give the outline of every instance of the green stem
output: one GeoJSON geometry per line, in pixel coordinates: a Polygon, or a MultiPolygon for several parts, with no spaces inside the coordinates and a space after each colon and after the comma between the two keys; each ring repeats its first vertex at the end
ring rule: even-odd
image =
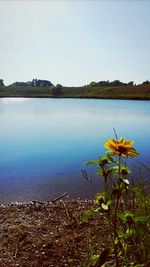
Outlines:
{"type": "MultiPolygon", "coordinates": [[[[121,156],[119,156],[118,163],[118,168],[119,178],[119,182],[121,178],[121,156]]],[[[120,186],[120,183],[119,184],[120,186]]]]}
{"type": "Polygon", "coordinates": [[[115,257],[116,263],[116,267],[120,266],[119,265],[118,254],[118,239],[116,244],[116,238],[118,238],[117,223],[117,218],[119,205],[120,195],[120,188],[121,172],[121,156],[119,156],[118,163],[118,190],[117,199],[115,204],[114,219],[114,243],[115,241],[114,246],[115,257]]]}
{"type": "Polygon", "coordinates": [[[118,239],[116,244],[116,240],[117,236],[118,238],[117,229],[117,214],[118,210],[119,198],[119,193],[117,196],[116,206],[115,204],[114,220],[114,249],[115,255],[116,267],[120,266],[119,265],[118,256],[118,239]]]}

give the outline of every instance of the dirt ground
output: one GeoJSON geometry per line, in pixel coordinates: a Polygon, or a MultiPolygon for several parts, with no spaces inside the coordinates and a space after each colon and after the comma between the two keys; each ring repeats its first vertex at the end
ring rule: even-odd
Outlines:
{"type": "Polygon", "coordinates": [[[82,266],[88,266],[91,255],[99,253],[105,248],[107,247],[107,242],[109,242],[107,228],[103,221],[99,218],[94,217],[87,222],[81,224],[81,219],[85,212],[92,208],[94,202],[87,200],[62,200],[62,199],[53,203],[49,202],[42,203],[38,202],[22,203],[16,203],[7,205],[1,204],[0,207],[0,267],[6,266],[9,267],[60,267],[67,266],[71,267],[82,266]]]}

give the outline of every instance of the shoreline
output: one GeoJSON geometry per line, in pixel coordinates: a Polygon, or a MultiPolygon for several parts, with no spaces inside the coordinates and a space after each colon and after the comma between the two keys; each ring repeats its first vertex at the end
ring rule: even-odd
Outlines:
{"type": "Polygon", "coordinates": [[[118,98],[102,97],[84,97],[80,96],[82,97],[66,96],[66,97],[64,96],[60,97],[44,96],[23,96],[19,95],[19,96],[14,95],[10,96],[1,96],[0,94],[0,99],[5,98],[23,98],[30,99],[28,98],[35,99],[43,99],[41,98],[49,99],[47,98],[52,99],[83,99],[88,100],[86,99],[91,100],[89,99],[94,100],[117,100],[115,101],[119,100],[123,100],[138,101],[150,101],[150,97],[146,99],[147,98],[137,98],[139,97],[131,98],[118,98]]]}

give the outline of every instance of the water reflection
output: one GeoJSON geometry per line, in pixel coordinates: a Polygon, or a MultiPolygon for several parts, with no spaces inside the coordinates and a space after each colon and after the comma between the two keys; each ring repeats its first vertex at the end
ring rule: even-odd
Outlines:
{"type": "Polygon", "coordinates": [[[6,98],[1,98],[0,100],[0,104],[3,104],[1,103],[6,104],[16,104],[16,103],[20,104],[28,99],[26,98],[19,98],[21,97],[16,98],[18,97],[10,98],[4,97],[6,98]]]}

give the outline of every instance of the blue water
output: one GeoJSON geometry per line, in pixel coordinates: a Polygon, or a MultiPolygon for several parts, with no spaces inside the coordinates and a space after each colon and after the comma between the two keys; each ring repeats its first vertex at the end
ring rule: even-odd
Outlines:
{"type": "MultiPolygon", "coordinates": [[[[97,189],[101,187],[101,180],[99,183],[99,178],[94,178],[94,182],[92,185],[83,179],[81,173],[81,169],[85,169],[84,162],[88,160],[97,158],[105,153],[103,146],[104,141],[108,138],[114,137],[113,128],[114,126],[120,138],[122,136],[128,139],[133,139],[137,150],[141,156],[137,159],[150,167],[150,101],[107,100],[65,99],[36,99],[14,98],[1,98],[0,101],[0,201],[2,202],[32,200],[32,199],[49,200],[54,198],[67,191],[71,197],[91,197],[97,189]]],[[[139,164],[138,168],[133,160],[132,166],[140,171],[142,170],[139,164]]],[[[95,171],[90,168],[86,168],[90,176],[95,171]]]]}

